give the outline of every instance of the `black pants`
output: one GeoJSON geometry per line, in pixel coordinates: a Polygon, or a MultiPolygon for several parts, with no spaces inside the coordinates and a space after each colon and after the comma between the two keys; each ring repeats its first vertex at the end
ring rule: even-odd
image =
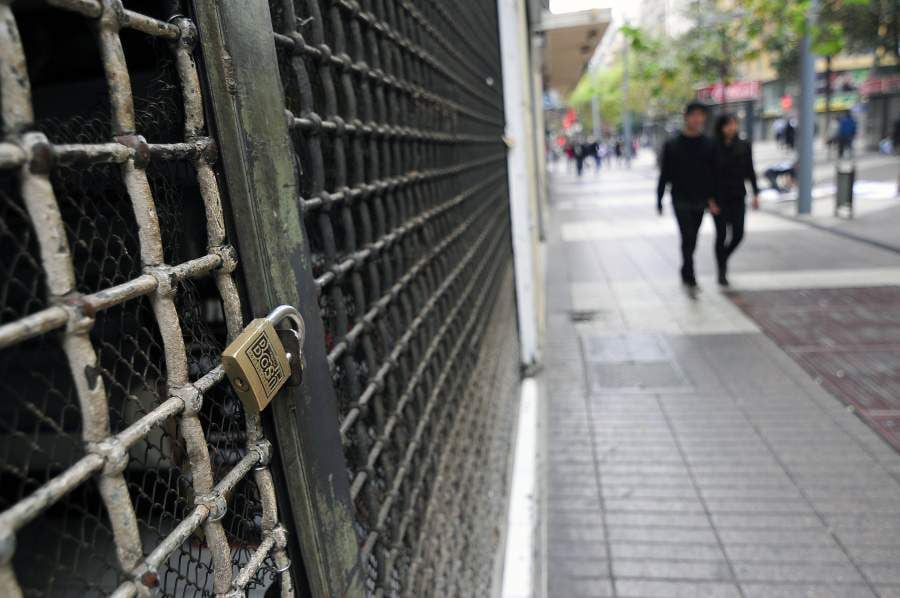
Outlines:
{"type": "Polygon", "coordinates": [[[837,141],[838,145],[838,157],[843,158],[845,153],[850,152],[852,153],[852,141],[850,138],[842,137],[838,137],[837,141]]]}
{"type": "Polygon", "coordinates": [[[693,257],[699,231],[704,213],[703,209],[686,208],[675,206],[674,210],[680,231],[681,237],[682,266],[681,271],[681,276],[683,281],[691,284],[695,283],[695,279],[693,257]]]}
{"type": "Polygon", "coordinates": [[[720,202],[721,212],[713,217],[716,229],[715,252],[720,275],[724,275],[727,271],[727,261],[742,240],[744,235],[745,205],[742,197],[740,201],[720,202]]]}

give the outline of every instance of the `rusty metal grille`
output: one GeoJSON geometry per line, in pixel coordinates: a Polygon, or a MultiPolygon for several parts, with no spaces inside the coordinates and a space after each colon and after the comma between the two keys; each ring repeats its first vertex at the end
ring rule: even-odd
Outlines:
{"type": "MultiPolygon", "coordinates": [[[[493,3],[389,0],[269,0],[289,126],[296,153],[301,207],[326,335],[328,362],[337,398],[367,591],[376,595],[487,595],[498,533],[496,513],[505,495],[500,463],[505,463],[507,435],[511,381],[491,394],[484,382],[486,357],[479,356],[490,318],[511,259],[497,16],[493,3]],[[443,485],[444,476],[457,476],[451,485],[443,485]],[[478,458],[492,459],[471,469],[478,458]]],[[[516,345],[515,326],[508,318],[490,329],[506,343],[495,350],[507,365],[517,359],[507,349],[516,345]]]]}
{"type": "Polygon", "coordinates": [[[173,596],[260,594],[277,581],[282,596],[293,596],[284,528],[279,524],[273,480],[268,466],[272,450],[257,416],[245,413],[224,378],[218,357],[225,343],[243,328],[243,312],[235,280],[237,255],[226,239],[226,223],[217,175],[216,147],[207,130],[194,49],[196,30],[181,3],[104,0],[49,0],[45,3],[0,2],[0,93],[3,139],[0,145],[0,379],[3,401],[0,429],[0,594],[4,596],[134,596],[155,593],[173,596]]]}

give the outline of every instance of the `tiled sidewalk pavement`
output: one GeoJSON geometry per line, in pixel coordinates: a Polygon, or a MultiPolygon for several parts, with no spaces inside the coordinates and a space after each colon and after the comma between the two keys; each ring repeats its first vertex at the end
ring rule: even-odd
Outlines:
{"type": "MultiPolygon", "coordinates": [[[[676,242],[671,215],[660,221],[652,214],[652,169],[639,165],[632,171],[607,172],[579,184],[558,174],[549,234],[548,303],[549,336],[543,376],[543,563],[540,595],[561,598],[612,596],[709,597],[900,597],[900,456],[799,367],[706,279],[699,301],[689,301],[676,283],[676,242]]],[[[842,285],[845,278],[871,285],[900,283],[898,256],[819,231],[782,226],[774,216],[753,214],[746,244],[735,258],[733,283],[783,288],[806,280],[818,286],[842,285]]],[[[701,274],[712,274],[708,231],[698,247],[701,274]]]]}

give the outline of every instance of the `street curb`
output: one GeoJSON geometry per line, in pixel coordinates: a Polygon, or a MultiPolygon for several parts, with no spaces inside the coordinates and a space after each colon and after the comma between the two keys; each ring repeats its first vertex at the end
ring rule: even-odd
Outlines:
{"type": "Polygon", "coordinates": [[[535,574],[535,542],[538,522],[539,496],[539,481],[537,460],[539,437],[539,391],[537,379],[527,376],[521,382],[512,471],[513,471],[509,500],[501,594],[502,598],[533,598],[535,574]]]}
{"type": "Polygon", "coordinates": [[[760,211],[787,220],[803,224],[811,228],[830,233],[837,236],[862,243],[887,251],[900,254],[900,246],[886,243],[860,235],[808,220],[802,217],[785,214],[779,211],[768,208],[760,208],[760,211]]]}

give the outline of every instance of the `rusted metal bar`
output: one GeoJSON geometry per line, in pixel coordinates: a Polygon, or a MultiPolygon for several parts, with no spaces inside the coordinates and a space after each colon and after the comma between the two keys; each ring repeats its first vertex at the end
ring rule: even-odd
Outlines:
{"type": "MultiPolygon", "coordinates": [[[[84,317],[93,317],[96,313],[135,298],[153,293],[158,289],[161,278],[173,284],[219,271],[230,273],[237,264],[231,246],[224,245],[216,248],[216,253],[203,256],[172,266],[160,266],[153,269],[153,274],[146,274],[116,286],[91,294],[64,298],[62,306],[50,307],[10,323],[0,326],[0,349],[37,336],[69,324],[75,324],[84,317]]],[[[235,310],[239,312],[239,304],[232,303],[225,306],[233,318],[235,310]]],[[[233,299],[237,299],[236,288],[233,299]]]]}
{"type": "Polygon", "coordinates": [[[120,27],[133,29],[154,37],[158,37],[171,40],[175,40],[179,38],[180,32],[179,28],[173,24],[164,22],[135,11],[122,8],[119,17],[120,27]]]}
{"type": "Polygon", "coordinates": [[[465,134],[437,131],[431,131],[410,127],[400,127],[386,126],[373,122],[356,124],[339,122],[318,116],[313,113],[306,116],[298,116],[288,113],[288,117],[291,128],[307,133],[323,131],[332,133],[336,133],[340,130],[345,133],[371,136],[402,140],[421,140],[442,143],[472,143],[503,144],[502,138],[494,135],[465,134]]]}
{"type": "Polygon", "coordinates": [[[47,0],[49,5],[59,8],[78,13],[86,17],[95,19],[100,17],[103,11],[103,6],[100,0],[47,0]]]}
{"type": "Polygon", "coordinates": [[[8,347],[14,344],[40,335],[65,325],[70,320],[70,311],[60,306],[54,306],[24,317],[4,325],[0,326],[0,349],[8,347]]]}
{"type": "Polygon", "coordinates": [[[25,500],[21,500],[7,510],[0,514],[0,529],[4,534],[12,532],[27,524],[66,494],[79,485],[83,483],[103,467],[105,460],[100,454],[88,454],[62,473],[53,478],[46,484],[33,493],[25,500]]]}
{"type": "Polygon", "coordinates": [[[7,142],[0,142],[0,169],[7,169],[19,167],[24,163],[26,156],[22,148],[15,144],[7,142]]]}
{"type": "Polygon", "coordinates": [[[3,58],[0,62],[0,103],[3,112],[4,130],[5,135],[17,134],[25,126],[31,123],[34,118],[30,95],[30,81],[28,77],[25,57],[14,16],[10,6],[12,0],[2,0],[0,6],[0,54],[3,58]]]}

